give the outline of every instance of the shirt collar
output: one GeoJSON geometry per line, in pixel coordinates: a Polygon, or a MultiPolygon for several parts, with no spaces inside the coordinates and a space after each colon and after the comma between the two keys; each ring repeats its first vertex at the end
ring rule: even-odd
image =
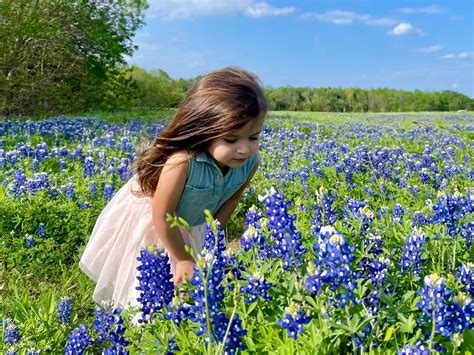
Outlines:
{"type": "Polygon", "coordinates": [[[195,159],[200,162],[206,162],[215,165],[215,163],[213,159],[207,152],[203,151],[197,155],[195,159]]]}

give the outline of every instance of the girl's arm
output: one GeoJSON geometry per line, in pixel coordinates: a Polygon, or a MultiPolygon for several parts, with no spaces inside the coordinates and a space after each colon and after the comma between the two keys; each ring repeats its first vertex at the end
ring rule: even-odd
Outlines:
{"type": "Polygon", "coordinates": [[[194,262],[193,258],[185,250],[185,243],[179,229],[175,228],[171,228],[166,220],[166,214],[169,213],[173,214],[178,206],[186,181],[188,172],[188,161],[186,151],[173,153],[166,162],[161,173],[153,199],[152,206],[152,210],[153,222],[162,243],[170,256],[175,259],[178,263],[182,261],[194,262]]]}
{"type": "Polygon", "coordinates": [[[260,156],[257,152],[257,160],[255,165],[251,172],[250,172],[246,182],[218,209],[214,215],[214,218],[217,219],[222,227],[226,226],[237,206],[241,196],[244,191],[249,184],[258,168],[260,163],[260,156]]]}

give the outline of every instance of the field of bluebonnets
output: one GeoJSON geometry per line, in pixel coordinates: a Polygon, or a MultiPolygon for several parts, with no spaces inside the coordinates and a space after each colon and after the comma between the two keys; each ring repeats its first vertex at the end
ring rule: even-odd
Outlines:
{"type": "Polygon", "coordinates": [[[174,294],[169,278],[166,255],[151,247],[140,254],[140,309],[119,310],[105,304],[97,307],[91,299],[94,284],[76,266],[94,223],[104,205],[131,175],[130,166],[139,144],[162,129],[170,115],[160,121],[132,119],[102,119],[86,117],[57,117],[40,121],[11,118],[0,120],[0,266],[1,353],[94,353],[115,354],[136,353],[366,353],[383,354],[474,353],[474,287],[473,240],[474,192],[474,114],[369,114],[361,115],[272,113],[261,136],[262,165],[226,231],[232,248],[226,248],[221,230],[211,223],[202,255],[198,256],[195,278],[174,294]]]}

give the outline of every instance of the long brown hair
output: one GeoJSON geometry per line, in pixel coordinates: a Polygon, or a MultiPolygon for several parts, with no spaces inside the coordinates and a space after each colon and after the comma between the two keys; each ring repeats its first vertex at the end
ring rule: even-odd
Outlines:
{"type": "Polygon", "coordinates": [[[211,72],[201,77],[187,93],[172,123],[156,137],[153,144],[142,151],[134,163],[140,188],[142,194],[153,196],[164,164],[170,155],[180,150],[186,150],[193,156],[205,150],[210,141],[223,136],[242,127],[250,121],[266,115],[268,107],[267,100],[256,76],[243,69],[231,67],[211,72]]]}

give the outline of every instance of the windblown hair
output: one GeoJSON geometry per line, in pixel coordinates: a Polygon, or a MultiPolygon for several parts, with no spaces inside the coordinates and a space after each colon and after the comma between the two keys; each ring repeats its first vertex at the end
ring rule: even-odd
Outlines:
{"type": "Polygon", "coordinates": [[[173,122],[156,137],[153,144],[142,151],[134,163],[138,178],[141,194],[153,196],[164,164],[173,153],[185,149],[192,157],[205,150],[209,143],[213,140],[241,128],[249,122],[265,115],[268,108],[268,104],[258,78],[252,74],[240,68],[225,68],[207,74],[200,78],[187,93],[177,112],[173,122]]]}

